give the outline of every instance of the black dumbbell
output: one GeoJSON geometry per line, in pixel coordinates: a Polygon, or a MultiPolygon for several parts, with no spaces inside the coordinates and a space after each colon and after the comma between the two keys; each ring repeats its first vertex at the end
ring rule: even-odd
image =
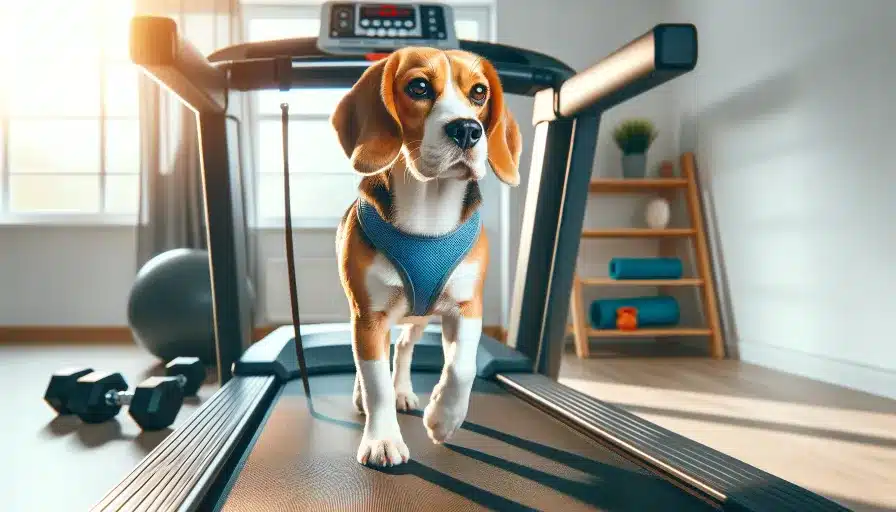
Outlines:
{"type": "Polygon", "coordinates": [[[182,405],[184,396],[192,396],[202,384],[205,376],[205,369],[197,358],[177,358],[166,366],[166,377],[150,377],[139,384],[132,393],[127,390],[127,384],[121,373],[93,372],[78,379],[68,407],[86,423],[101,423],[109,420],[118,414],[122,406],[127,405],[129,414],[143,430],[158,430],[170,426],[174,421],[182,405]]]}
{"type": "Polygon", "coordinates": [[[195,357],[177,357],[169,362],[166,366],[166,376],[173,377],[182,378],[181,382],[183,389],[183,396],[188,397],[195,396],[207,376],[205,367],[199,359],[195,357]]]}
{"type": "Polygon", "coordinates": [[[60,415],[67,415],[72,413],[68,406],[69,401],[78,379],[92,372],[93,368],[82,367],[78,368],[70,368],[57,371],[52,375],[44,396],[45,402],[60,415]]]}

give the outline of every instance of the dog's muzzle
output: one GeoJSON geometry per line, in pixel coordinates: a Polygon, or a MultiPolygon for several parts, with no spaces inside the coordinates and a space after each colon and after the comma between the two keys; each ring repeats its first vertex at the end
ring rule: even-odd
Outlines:
{"type": "Polygon", "coordinates": [[[446,124],[444,128],[446,135],[460,148],[464,150],[471,148],[482,138],[483,130],[481,123],[477,119],[461,118],[452,121],[446,124]]]}

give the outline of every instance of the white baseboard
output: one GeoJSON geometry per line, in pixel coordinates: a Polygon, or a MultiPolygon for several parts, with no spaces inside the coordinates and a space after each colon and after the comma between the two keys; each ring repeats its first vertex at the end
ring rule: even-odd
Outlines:
{"type": "Polygon", "coordinates": [[[741,361],[766,367],[820,381],[861,391],[891,399],[896,399],[896,372],[884,369],[831,359],[825,357],[761,343],[741,343],[737,347],[741,361]]]}

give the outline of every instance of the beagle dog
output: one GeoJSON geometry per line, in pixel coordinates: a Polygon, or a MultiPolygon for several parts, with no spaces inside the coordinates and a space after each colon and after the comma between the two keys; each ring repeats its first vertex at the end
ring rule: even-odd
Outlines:
{"type": "Polygon", "coordinates": [[[410,47],[397,50],[371,65],[338,105],[330,121],[354,170],[361,175],[358,200],[348,208],[338,228],[336,239],[340,277],[351,311],[352,341],[356,372],[353,399],[358,412],[365,414],[365,425],[357,456],[358,463],[385,466],[407,462],[410,454],[399,427],[397,412],[419,407],[409,375],[413,348],[431,317],[440,315],[445,365],[422,417],[427,432],[434,444],[446,441],[464,421],[476,372],[476,354],[482,331],[483,291],[488,261],[488,242],[478,214],[482,198],[478,184],[490,169],[500,181],[510,186],[519,185],[520,129],[506,106],[497,71],[487,60],[465,51],[410,47]],[[390,330],[393,325],[401,325],[390,375],[390,330]]]}

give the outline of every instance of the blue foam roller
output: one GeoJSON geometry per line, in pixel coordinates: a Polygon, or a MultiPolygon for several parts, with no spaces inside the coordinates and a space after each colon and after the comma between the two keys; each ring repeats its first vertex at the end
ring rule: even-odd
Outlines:
{"type": "Polygon", "coordinates": [[[660,279],[678,279],[682,277],[683,273],[683,266],[680,258],[613,258],[609,264],[609,275],[612,279],[619,280],[660,279]]]}
{"type": "Polygon", "coordinates": [[[613,299],[601,299],[593,301],[590,308],[591,324],[598,329],[616,329],[617,310],[622,307],[633,307],[637,309],[637,320],[639,328],[676,325],[680,320],[680,309],[675,297],[657,296],[613,299]]]}

